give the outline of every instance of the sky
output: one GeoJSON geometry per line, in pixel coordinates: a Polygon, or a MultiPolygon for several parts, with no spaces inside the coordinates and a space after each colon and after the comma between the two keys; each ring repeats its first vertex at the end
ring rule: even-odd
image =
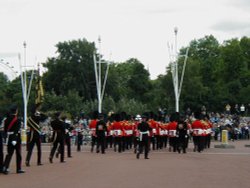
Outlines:
{"type": "MultiPolygon", "coordinates": [[[[104,55],[104,59],[111,60],[115,62],[123,62],[131,58],[137,58],[149,70],[151,79],[156,79],[158,75],[165,74],[169,59],[168,43],[173,44],[175,40],[174,27],[178,27],[177,42],[177,49],[188,45],[192,40],[202,38],[208,35],[212,35],[221,43],[226,40],[246,36],[250,37],[250,0],[0,0],[0,56],[3,62],[10,62],[16,71],[20,71],[20,67],[16,56],[7,57],[6,53],[21,53],[21,64],[23,68],[36,66],[38,62],[45,62],[48,57],[55,57],[57,54],[55,45],[60,42],[82,39],[84,38],[91,42],[96,42],[98,45],[98,37],[101,36],[101,45],[100,52],[104,55]],[[26,41],[27,45],[24,51],[23,41],[26,41]],[[26,54],[26,62],[24,59],[24,54],[26,54]]],[[[4,71],[8,70],[0,66],[4,71]]]]}

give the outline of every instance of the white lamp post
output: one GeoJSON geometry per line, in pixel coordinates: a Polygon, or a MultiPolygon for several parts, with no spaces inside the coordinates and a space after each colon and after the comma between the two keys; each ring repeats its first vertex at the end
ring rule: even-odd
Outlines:
{"type": "Polygon", "coordinates": [[[24,65],[22,66],[20,58],[20,56],[19,55],[20,69],[21,80],[22,90],[23,97],[24,111],[24,129],[26,132],[27,126],[27,109],[30,93],[32,83],[34,75],[34,66],[31,67],[33,67],[31,76],[28,87],[27,86],[27,77],[26,70],[27,72],[26,57],[26,46],[27,46],[26,42],[23,43],[24,49],[24,65]]]}
{"type": "Polygon", "coordinates": [[[178,59],[177,42],[177,38],[178,28],[176,27],[174,28],[175,38],[175,47],[174,51],[172,47],[171,49],[169,45],[168,46],[170,58],[170,60],[171,66],[170,64],[171,70],[173,83],[175,96],[175,108],[176,112],[179,112],[179,101],[182,87],[185,70],[186,64],[187,61],[189,48],[187,48],[185,56],[184,63],[182,70],[181,80],[179,84],[179,80],[178,59]]]}
{"type": "Polygon", "coordinates": [[[98,100],[98,112],[101,113],[102,113],[102,103],[104,95],[107,80],[109,68],[110,63],[101,60],[101,39],[99,36],[98,40],[99,44],[99,56],[97,61],[96,56],[98,54],[93,54],[94,62],[95,75],[96,81],[97,94],[98,100]],[[107,63],[107,67],[105,73],[105,75],[103,83],[102,82],[102,74],[101,76],[102,68],[102,63],[107,63]]]}

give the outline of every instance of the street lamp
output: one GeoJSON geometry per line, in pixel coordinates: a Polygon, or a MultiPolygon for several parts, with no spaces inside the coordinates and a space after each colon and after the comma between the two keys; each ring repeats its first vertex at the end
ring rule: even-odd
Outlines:
{"type": "Polygon", "coordinates": [[[26,49],[27,45],[25,41],[23,44],[24,50],[24,55],[23,62],[24,60],[24,65],[22,65],[20,56],[19,54],[20,70],[21,79],[22,91],[23,96],[24,110],[24,128],[25,132],[27,128],[27,109],[30,93],[32,83],[34,75],[34,66],[31,67],[33,67],[30,80],[29,79],[28,88],[27,85],[27,68],[28,66],[26,64],[26,49]]]}
{"type": "Polygon", "coordinates": [[[170,45],[168,44],[169,53],[170,57],[170,65],[172,76],[173,83],[175,96],[175,106],[176,112],[179,112],[179,101],[182,87],[183,81],[188,55],[189,48],[186,49],[186,54],[184,55],[185,57],[183,66],[182,71],[180,84],[179,81],[178,59],[177,42],[177,38],[178,28],[176,27],[174,28],[175,40],[175,48],[170,48],[170,45]]]}
{"type": "Polygon", "coordinates": [[[98,60],[97,57],[96,59],[97,55],[96,53],[93,54],[94,62],[95,75],[96,81],[96,85],[98,101],[98,112],[101,113],[102,113],[102,103],[104,95],[106,85],[108,74],[110,62],[102,61],[101,50],[101,39],[99,36],[98,40],[99,44],[99,51],[98,60]],[[105,76],[102,84],[102,74],[101,76],[102,68],[102,63],[107,63],[106,71],[105,72],[105,76]]]}

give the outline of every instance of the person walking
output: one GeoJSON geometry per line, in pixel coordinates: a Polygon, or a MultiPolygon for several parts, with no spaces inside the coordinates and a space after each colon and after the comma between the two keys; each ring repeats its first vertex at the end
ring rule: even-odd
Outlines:
{"type": "Polygon", "coordinates": [[[101,153],[104,154],[105,154],[105,149],[106,135],[105,135],[107,131],[106,121],[105,123],[103,114],[100,114],[99,117],[99,121],[97,122],[96,129],[97,143],[97,147],[96,152],[98,153],[100,152],[99,150],[100,145],[101,147],[101,153]]]}
{"type": "Polygon", "coordinates": [[[13,105],[10,110],[10,112],[8,116],[4,122],[4,131],[7,136],[7,141],[6,139],[7,147],[7,154],[4,162],[3,173],[7,175],[8,173],[9,175],[9,167],[14,151],[16,152],[16,173],[25,173],[25,172],[21,167],[22,156],[21,155],[21,121],[18,117],[18,109],[16,105],[13,105]]]}
{"type": "Polygon", "coordinates": [[[3,150],[3,133],[4,127],[2,122],[4,121],[0,118],[0,124],[1,122],[0,127],[0,173],[4,172],[3,171],[3,155],[4,157],[3,150]]]}
{"type": "Polygon", "coordinates": [[[53,158],[59,143],[60,153],[60,161],[61,163],[66,162],[64,159],[64,142],[65,130],[65,126],[64,122],[60,120],[60,112],[56,112],[58,113],[55,113],[55,119],[51,122],[51,126],[53,130],[52,142],[53,146],[51,150],[49,159],[50,163],[53,163],[53,158]]]}
{"type": "Polygon", "coordinates": [[[144,114],[142,117],[142,122],[138,124],[139,138],[139,151],[137,153],[136,158],[139,159],[140,157],[140,155],[143,151],[144,148],[144,157],[145,159],[149,159],[148,155],[149,151],[149,133],[152,129],[148,123],[147,122],[147,118],[144,114]]]}
{"type": "Polygon", "coordinates": [[[26,158],[26,163],[25,161],[26,166],[30,166],[30,161],[32,154],[33,149],[36,144],[37,147],[37,164],[38,166],[43,165],[41,161],[42,154],[41,143],[41,133],[42,135],[41,126],[40,127],[39,123],[46,120],[47,118],[48,117],[43,114],[42,115],[39,111],[39,107],[41,106],[37,106],[32,109],[32,114],[28,119],[27,124],[30,129],[30,132],[28,138],[28,150],[26,158]]]}

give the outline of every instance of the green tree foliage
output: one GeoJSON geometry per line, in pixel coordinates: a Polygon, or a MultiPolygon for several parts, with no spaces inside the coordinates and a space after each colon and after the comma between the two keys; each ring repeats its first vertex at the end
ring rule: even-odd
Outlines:
{"type": "Polygon", "coordinates": [[[73,90],[77,91],[81,97],[82,97],[86,100],[93,100],[96,96],[95,76],[94,71],[93,56],[95,49],[94,43],[91,43],[84,39],[81,40],[75,40],[67,42],[61,42],[56,45],[57,49],[58,57],[54,58],[49,58],[47,62],[43,65],[49,70],[43,75],[44,79],[45,87],[46,91],[54,91],[56,95],[67,95],[68,91],[73,90]]]}
{"type": "MultiPolygon", "coordinates": [[[[189,54],[180,99],[180,112],[184,112],[189,107],[192,111],[200,109],[202,105],[205,105],[209,111],[223,111],[228,102],[232,107],[236,104],[246,104],[250,102],[250,38],[246,37],[228,40],[220,44],[214,36],[210,35],[203,38],[191,41],[189,45],[181,49],[178,57],[179,69],[179,75],[181,75],[185,52],[189,47],[189,54]]],[[[50,58],[43,64],[47,71],[43,76],[43,82],[45,86],[45,101],[43,105],[43,111],[63,111],[77,117],[82,109],[85,114],[89,114],[97,109],[98,104],[94,69],[93,56],[96,50],[94,43],[89,42],[85,39],[63,42],[56,44],[58,57],[50,58]]],[[[141,62],[135,58],[131,58],[126,61],[118,63],[114,62],[110,65],[109,73],[103,103],[103,112],[108,113],[109,111],[120,112],[125,111],[129,114],[140,114],[146,111],[152,111],[156,112],[158,108],[167,109],[168,114],[175,111],[175,101],[171,70],[170,65],[166,67],[166,74],[160,75],[154,80],[150,80],[149,73],[141,62]]],[[[0,74],[0,110],[3,111],[10,103],[16,103],[22,108],[23,104],[20,77],[10,82],[7,80],[5,75],[0,74]]],[[[33,104],[35,94],[34,83],[33,82],[29,106],[33,104]]],[[[102,80],[105,74],[106,63],[103,63],[102,80]]]]}

